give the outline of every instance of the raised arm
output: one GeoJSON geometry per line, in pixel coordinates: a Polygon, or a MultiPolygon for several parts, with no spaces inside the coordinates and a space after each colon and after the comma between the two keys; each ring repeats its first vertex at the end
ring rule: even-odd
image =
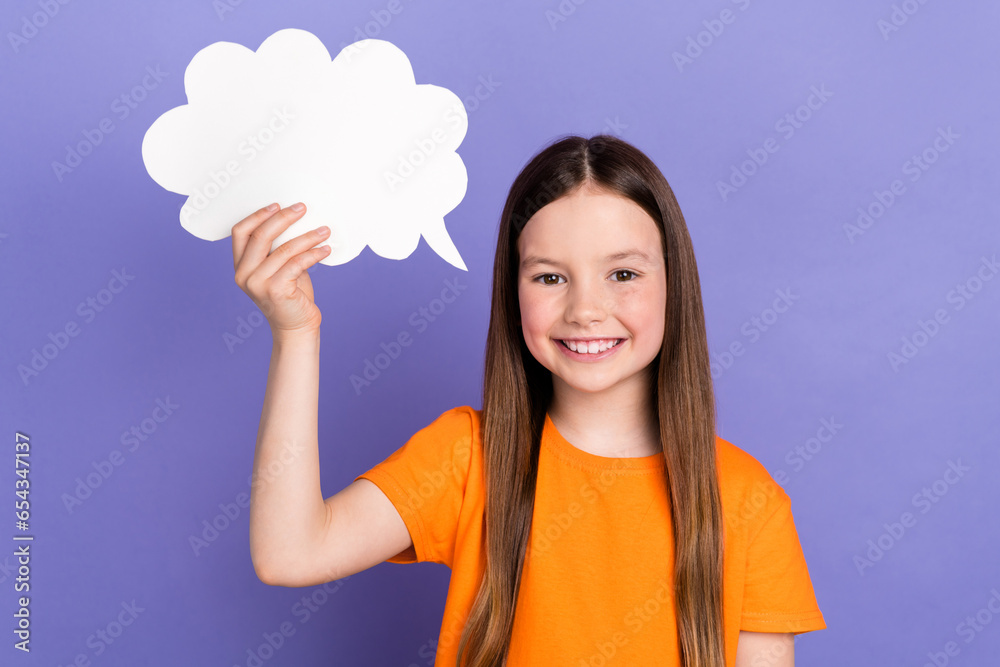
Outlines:
{"type": "Polygon", "coordinates": [[[255,571],[264,583],[287,586],[306,586],[341,578],[375,565],[411,546],[410,535],[394,506],[374,484],[361,479],[325,501],[322,496],[319,471],[318,420],[319,360],[321,314],[314,302],[311,281],[306,270],[327,254],[323,247],[314,247],[328,236],[317,229],[294,238],[270,252],[274,240],[303,214],[291,208],[280,210],[261,209],[235,225],[232,232],[236,283],[253,299],[271,324],[273,347],[254,458],[250,511],[250,549],[255,571]]]}

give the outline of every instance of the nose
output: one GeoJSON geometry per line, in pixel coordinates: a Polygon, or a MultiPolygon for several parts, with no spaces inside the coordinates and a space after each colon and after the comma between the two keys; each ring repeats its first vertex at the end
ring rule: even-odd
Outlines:
{"type": "Polygon", "coordinates": [[[568,322],[584,326],[597,322],[602,322],[606,317],[610,306],[600,286],[588,281],[577,281],[570,285],[568,292],[565,317],[568,322]]]}

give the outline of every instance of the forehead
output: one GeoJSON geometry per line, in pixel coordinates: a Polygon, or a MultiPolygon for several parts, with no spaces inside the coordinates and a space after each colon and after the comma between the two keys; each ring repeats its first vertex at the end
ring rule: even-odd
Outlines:
{"type": "Polygon", "coordinates": [[[530,218],[518,238],[517,245],[522,267],[527,263],[538,264],[532,260],[542,257],[560,261],[599,261],[624,252],[639,249],[651,258],[662,257],[660,231],[656,222],[641,206],[624,196],[590,187],[581,188],[542,207],[530,218]]]}

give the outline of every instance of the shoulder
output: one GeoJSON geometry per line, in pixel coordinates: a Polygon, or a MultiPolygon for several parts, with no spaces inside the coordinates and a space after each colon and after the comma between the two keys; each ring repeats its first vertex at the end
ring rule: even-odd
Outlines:
{"type": "Polygon", "coordinates": [[[427,443],[424,446],[440,451],[446,449],[456,463],[464,462],[466,469],[471,460],[479,457],[472,455],[481,449],[480,427],[481,411],[467,405],[453,407],[444,411],[429,424],[421,429],[411,438],[411,442],[427,443]]]}
{"type": "Polygon", "coordinates": [[[790,504],[790,498],[783,488],[777,483],[765,467],[751,454],[723,438],[716,436],[716,452],[720,491],[726,522],[734,526],[744,526],[752,536],[757,528],[780,508],[790,504]]]}
{"type": "Polygon", "coordinates": [[[454,427],[460,424],[471,425],[478,425],[481,417],[481,410],[476,409],[468,405],[461,405],[443,411],[431,424],[439,424],[443,426],[450,426],[454,427]]]}
{"type": "Polygon", "coordinates": [[[446,410],[414,432],[404,444],[386,458],[380,466],[397,468],[402,467],[435,469],[442,465],[442,461],[449,461],[458,468],[468,469],[473,449],[478,446],[479,434],[480,412],[469,406],[459,406],[446,410]]]}
{"type": "Polygon", "coordinates": [[[767,469],[751,454],[720,436],[716,436],[716,455],[720,482],[732,487],[739,487],[756,483],[765,483],[769,481],[777,486],[767,469]]]}
{"type": "Polygon", "coordinates": [[[456,439],[462,439],[469,443],[479,439],[481,416],[481,411],[467,405],[453,407],[444,411],[421,431],[433,430],[435,434],[452,436],[456,439]]]}

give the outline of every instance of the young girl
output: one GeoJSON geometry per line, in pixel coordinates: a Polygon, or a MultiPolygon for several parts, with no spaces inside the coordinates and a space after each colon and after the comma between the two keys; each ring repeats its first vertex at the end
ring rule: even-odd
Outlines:
{"type": "Polygon", "coordinates": [[[446,411],[390,456],[324,502],[321,494],[317,436],[319,321],[307,268],[326,255],[327,227],[303,234],[268,252],[274,239],[303,214],[303,206],[264,208],[236,224],[232,232],[236,279],[269,319],[274,343],[255,457],[250,517],[251,556],[260,580],[271,585],[308,586],[342,578],[380,563],[439,562],[453,570],[434,662],[439,667],[657,665],[692,667],[785,667],[793,665],[793,635],[827,627],[817,604],[786,494],[757,460],[715,434],[715,408],[697,266],[684,219],[666,179],[646,154],[614,136],[570,137],[547,146],[524,167],[510,189],[500,221],[486,349],[482,411],[465,405],[446,411]]]}

